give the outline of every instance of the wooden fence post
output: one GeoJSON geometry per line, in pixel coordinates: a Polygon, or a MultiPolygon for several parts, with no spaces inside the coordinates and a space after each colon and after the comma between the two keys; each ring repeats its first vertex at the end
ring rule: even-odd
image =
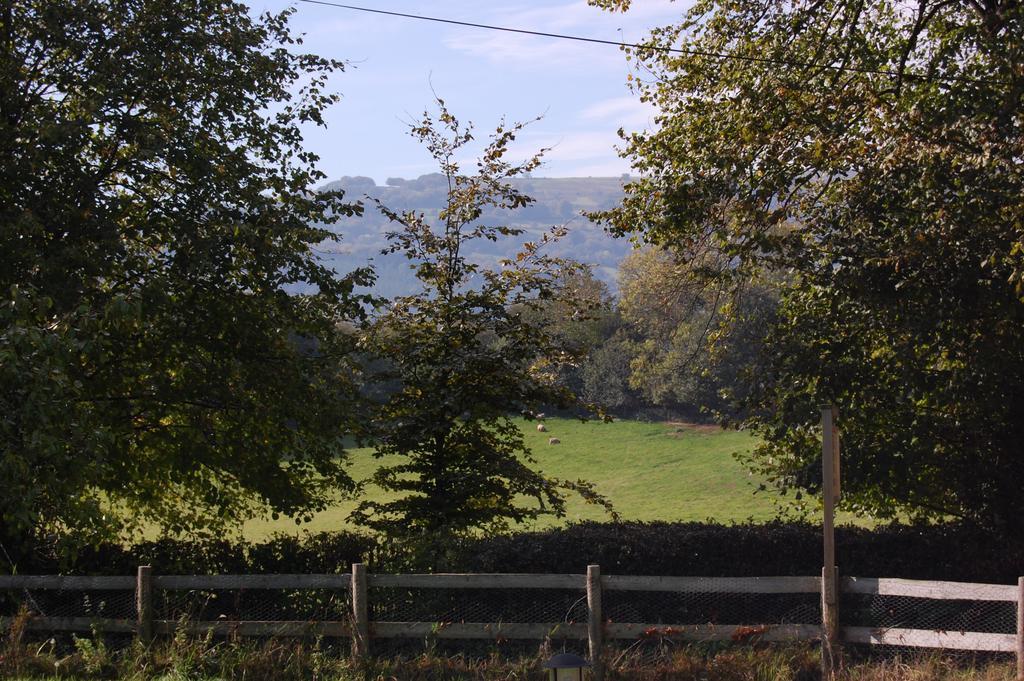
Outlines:
{"type": "Polygon", "coordinates": [[[836,420],[837,414],[834,405],[822,406],[822,444],[823,518],[823,545],[824,551],[822,575],[822,627],[821,642],[822,670],[824,680],[833,678],[837,665],[839,624],[838,601],[838,570],[836,565],[834,524],[835,506],[838,496],[838,468],[837,464],[839,448],[836,420]]]}
{"type": "Polygon", "coordinates": [[[147,644],[151,642],[153,634],[152,589],[152,566],[138,566],[136,581],[136,612],[137,616],[136,631],[138,638],[142,643],[147,644]]]}
{"type": "Polygon", "coordinates": [[[822,596],[821,600],[822,614],[821,648],[822,668],[822,678],[826,681],[833,678],[837,667],[839,650],[838,645],[837,570],[823,567],[821,580],[822,596]]]}
{"type": "Polygon", "coordinates": [[[1017,630],[1017,645],[1016,650],[1017,672],[1017,681],[1024,681],[1024,576],[1018,578],[1017,630]]]}
{"type": "Polygon", "coordinates": [[[589,651],[594,681],[603,681],[604,677],[603,654],[603,627],[601,575],[599,565],[587,565],[586,589],[588,608],[588,635],[589,651]]]}
{"type": "Polygon", "coordinates": [[[366,571],[363,563],[352,563],[351,598],[353,619],[352,646],[353,655],[357,658],[364,658],[370,654],[370,638],[368,612],[366,571]]]}

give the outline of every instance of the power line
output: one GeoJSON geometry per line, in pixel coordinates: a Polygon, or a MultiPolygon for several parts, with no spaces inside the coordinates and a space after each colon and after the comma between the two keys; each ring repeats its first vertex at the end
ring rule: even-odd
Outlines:
{"type": "Polygon", "coordinates": [[[327,0],[297,0],[300,2],[397,17],[497,31],[566,40],[669,53],[683,54],[725,60],[734,60],[754,63],[852,72],[925,81],[948,82],[967,82],[972,83],[1006,85],[1005,81],[972,78],[965,76],[929,76],[911,73],[902,73],[887,69],[875,69],[852,66],[843,66],[791,60],[652,45],[614,41],[573,35],[538,31],[485,24],[370,8],[331,2],[327,0]]]}

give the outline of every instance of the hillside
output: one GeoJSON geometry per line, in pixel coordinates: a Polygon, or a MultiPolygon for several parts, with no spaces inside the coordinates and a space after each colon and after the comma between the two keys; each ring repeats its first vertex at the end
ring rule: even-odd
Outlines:
{"type": "MultiPolygon", "coordinates": [[[[536,200],[534,204],[518,210],[501,213],[485,213],[482,220],[495,224],[504,224],[524,229],[523,235],[494,243],[484,240],[474,243],[469,255],[474,262],[493,265],[501,258],[513,256],[522,242],[535,239],[555,225],[567,225],[570,229],[568,236],[550,249],[552,255],[571,257],[594,266],[596,275],[615,290],[615,277],[618,264],[631,247],[627,240],[612,238],[599,227],[582,216],[580,212],[606,209],[615,205],[621,199],[623,178],[540,178],[524,177],[514,181],[517,187],[536,200]]],[[[415,287],[414,278],[404,257],[400,255],[382,256],[381,251],[387,244],[385,234],[394,228],[367,197],[379,199],[396,211],[414,210],[434,218],[445,203],[447,185],[443,175],[434,173],[414,179],[389,178],[384,186],[379,186],[369,177],[343,177],[320,188],[344,191],[347,199],[364,201],[366,209],[362,217],[344,218],[331,228],[341,236],[341,241],[321,243],[318,251],[324,261],[341,273],[369,264],[373,265],[379,275],[375,292],[385,296],[399,295],[411,292],[415,287]]]]}

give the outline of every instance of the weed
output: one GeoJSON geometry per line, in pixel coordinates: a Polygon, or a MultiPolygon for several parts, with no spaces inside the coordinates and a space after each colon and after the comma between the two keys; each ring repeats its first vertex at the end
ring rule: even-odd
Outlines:
{"type": "MultiPolygon", "coordinates": [[[[194,635],[181,626],[173,638],[145,646],[138,642],[120,650],[111,649],[98,637],[76,639],[74,654],[59,659],[51,642],[25,644],[23,635],[28,617],[20,616],[9,627],[0,660],[0,679],[87,681],[114,679],[126,681],[536,681],[544,678],[542,665],[546,652],[512,659],[496,651],[482,656],[440,655],[435,649],[407,657],[400,656],[353,660],[343,650],[326,647],[321,639],[215,640],[210,634],[194,635]]],[[[664,647],[654,650],[632,647],[607,657],[607,681],[821,681],[819,652],[811,645],[756,645],[664,647]]],[[[1010,663],[971,664],[935,654],[922,656],[858,662],[840,671],[836,681],[1012,681],[1015,673],[1010,663]]]]}

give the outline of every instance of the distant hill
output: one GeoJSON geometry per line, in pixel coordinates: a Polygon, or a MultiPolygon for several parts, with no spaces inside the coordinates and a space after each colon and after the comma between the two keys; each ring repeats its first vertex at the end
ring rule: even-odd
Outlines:
{"type": "MultiPolygon", "coordinates": [[[[480,264],[495,264],[501,258],[514,255],[522,242],[535,239],[556,224],[569,226],[569,235],[549,250],[551,254],[575,259],[595,266],[595,274],[615,290],[617,266],[631,247],[628,241],[611,237],[599,227],[582,216],[580,212],[611,208],[621,200],[623,178],[524,178],[515,179],[514,184],[537,202],[532,205],[515,211],[485,214],[483,220],[492,224],[504,224],[524,229],[523,235],[494,243],[483,240],[474,244],[468,256],[480,264]]],[[[389,178],[384,186],[379,186],[369,177],[344,177],[320,189],[342,189],[349,200],[363,200],[366,208],[363,217],[342,219],[331,228],[342,237],[339,243],[324,242],[317,250],[323,261],[340,273],[371,263],[379,274],[375,292],[385,296],[401,295],[415,290],[416,282],[406,259],[399,255],[384,256],[380,252],[388,245],[384,234],[395,229],[365,197],[379,198],[390,208],[400,211],[415,210],[434,218],[445,203],[447,185],[443,175],[434,173],[414,179],[389,178]]]]}

